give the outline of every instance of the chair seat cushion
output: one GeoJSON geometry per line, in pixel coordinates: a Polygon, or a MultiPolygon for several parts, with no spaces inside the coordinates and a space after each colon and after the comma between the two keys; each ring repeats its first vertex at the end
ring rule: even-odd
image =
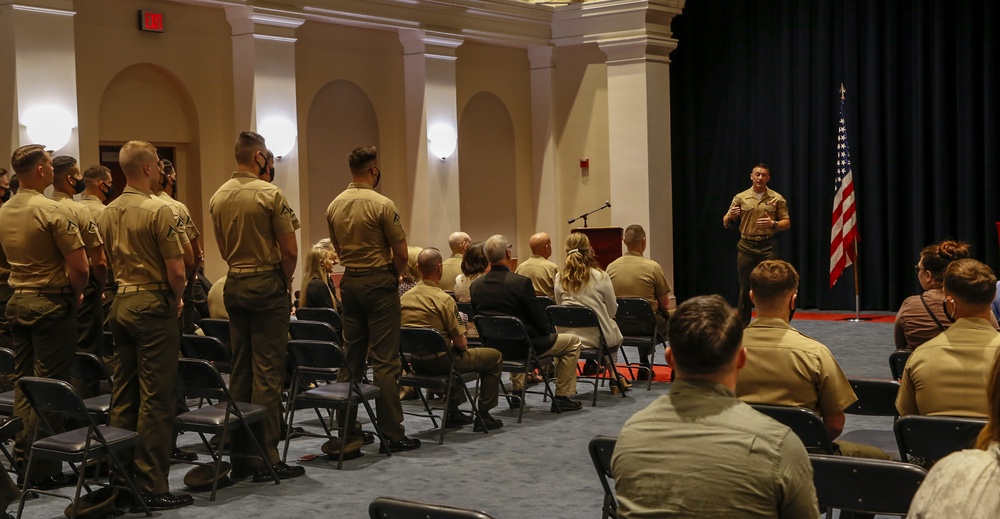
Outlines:
{"type": "MultiPolygon", "coordinates": [[[[227,404],[224,402],[220,402],[213,405],[204,407],[183,413],[175,418],[175,425],[221,426],[226,424],[226,414],[227,404]]],[[[248,422],[251,422],[264,417],[264,407],[259,405],[250,403],[238,402],[236,406],[248,422]]],[[[233,423],[238,421],[238,417],[234,413],[230,413],[228,423],[233,423]]]]}
{"type": "Polygon", "coordinates": [[[87,410],[93,413],[108,414],[111,406],[111,394],[106,394],[104,395],[100,395],[85,399],[84,403],[87,410]]]}
{"type": "MultiPolygon", "coordinates": [[[[62,453],[82,453],[86,446],[89,428],[85,427],[65,432],[35,441],[32,446],[32,450],[46,451],[62,453]]],[[[137,433],[119,428],[101,425],[97,427],[110,446],[114,448],[123,448],[129,444],[134,443],[137,437],[137,433]]],[[[91,451],[100,450],[101,446],[98,442],[91,440],[91,451]]]]}
{"type": "MultiPolygon", "coordinates": [[[[356,402],[360,401],[357,394],[350,394],[350,383],[333,383],[323,385],[297,395],[295,399],[295,405],[297,409],[308,408],[321,408],[327,405],[340,406],[348,402],[356,402]]],[[[379,393],[379,388],[373,385],[365,384],[359,384],[361,395],[366,400],[374,399],[379,393]]]]}

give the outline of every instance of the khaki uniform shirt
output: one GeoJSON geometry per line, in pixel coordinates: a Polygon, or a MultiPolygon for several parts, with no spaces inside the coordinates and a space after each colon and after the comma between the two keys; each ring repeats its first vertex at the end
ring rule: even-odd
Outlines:
{"type": "Polygon", "coordinates": [[[217,239],[224,250],[223,255],[230,268],[250,268],[277,265],[281,262],[281,254],[276,238],[298,230],[300,225],[296,215],[289,205],[283,192],[277,187],[261,180],[252,173],[238,171],[211,197],[209,207],[217,239]]]}
{"type": "Polygon", "coordinates": [[[895,406],[901,415],[942,415],[986,418],[988,414],[986,387],[988,383],[993,362],[1000,347],[1000,335],[986,320],[978,318],[960,318],[945,331],[920,346],[913,352],[908,360],[902,376],[895,406]]]}
{"type": "Polygon", "coordinates": [[[463,254],[454,254],[443,261],[442,272],[442,277],[439,283],[440,289],[448,291],[454,291],[456,280],[458,276],[462,274],[461,265],[463,258],[463,254]]]}
{"type": "Polygon", "coordinates": [[[180,233],[174,226],[176,221],[169,206],[162,200],[127,186],[120,196],[108,205],[98,221],[98,226],[106,238],[105,251],[119,286],[141,285],[155,283],[168,283],[165,260],[181,256],[183,251],[180,233]]]}
{"type": "Polygon", "coordinates": [[[166,194],[166,192],[161,192],[158,196],[168,204],[174,207],[179,217],[177,227],[185,232],[187,238],[191,241],[193,241],[200,236],[200,231],[194,222],[186,205],[166,194]]]}
{"type": "Polygon", "coordinates": [[[60,191],[54,191],[51,199],[67,207],[75,216],[85,248],[89,250],[103,246],[104,241],[101,234],[98,229],[97,224],[92,212],[87,207],[76,201],[69,195],[60,191]]]}
{"type": "Polygon", "coordinates": [[[81,204],[89,209],[92,214],[92,219],[96,222],[106,207],[104,203],[99,200],[95,195],[83,195],[79,202],[81,204]]]}
{"type": "Polygon", "coordinates": [[[406,238],[396,206],[391,200],[377,192],[366,184],[352,182],[345,191],[336,197],[327,209],[327,221],[331,239],[339,249],[340,263],[347,268],[375,268],[393,264],[391,246],[406,238]]]}
{"type": "Polygon", "coordinates": [[[751,188],[734,196],[730,206],[740,205],[742,211],[739,228],[742,236],[772,235],[776,233],[777,229],[758,228],[755,221],[767,215],[776,222],[787,219],[789,215],[786,201],[782,195],[768,188],[759,201],[751,188]]]}
{"type": "Polygon", "coordinates": [[[612,458],[612,468],[620,517],[632,519],[689,518],[818,518],[819,514],[811,466],[804,445],[790,429],[737,400],[730,388],[709,381],[679,379],[672,384],[668,395],[661,396],[626,422],[619,436],[612,458]]]}
{"type": "Polygon", "coordinates": [[[736,392],[737,396],[746,403],[804,407],[824,416],[837,415],[858,400],[847,378],[826,346],[802,334],[780,318],[757,318],[744,330],[743,343],[747,350],[747,359],[745,367],[739,371],[736,392]]]}
{"type": "Polygon", "coordinates": [[[400,297],[402,326],[413,327],[429,327],[442,332],[448,337],[456,337],[465,334],[466,328],[461,322],[456,304],[453,298],[432,282],[423,280],[400,297]]]}
{"type": "MultiPolygon", "coordinates": [[[[897,314],[894,326],[894,342],[896,349],[914,349],[931,339],[935,337],[950,326],[951,322],[944,313],[943,305],[945,298],[943,288],[933,288],[923,292],[924,299],[934,316],[929,313],[918,295],[911,296],[905,299],[897,314]],[[934,317],[938,318],[936,323],[934,317]]],[[[999,329],[996,318],[991,313],[989,317],[990,323],[995,329],[999,329]]]]}
{"type": "Polygon", "coordinates": [[[529,278],[537,295],[544,295],[554,299],[554,279],[558,269],[556,264],[538,255],[533,254],[526,260],[518,265],[515,273],[529,278]]]}
{"type": "Polygon", "coordinates": [[[64,256],[84,246],[75,216],[69,208],[45,197],[40,192],[23,187],[0,208],[0,220],[3,224],[0,228],[0,265],[10,268],[9,286],[14,289],[25,288],[62,288],[70,286],[64,256]]]}
{"type": "Polygon", "coordinates": [[[654,312],[659,308],[659,298],[671,293],[672,288],[667,281],[661,267],[657,262],[645,258],[637,252],[629,251],[608,265],[607,272],[611,279],[617,297],[640,297],[649,302],[654,312]]]}

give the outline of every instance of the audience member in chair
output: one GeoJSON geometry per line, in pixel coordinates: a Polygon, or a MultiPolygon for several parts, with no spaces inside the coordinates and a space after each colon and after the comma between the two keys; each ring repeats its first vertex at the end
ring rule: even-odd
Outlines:
{"type": "MultiPolygon", "coordinates": [[[[666,337],[667,313],[669,306],[669,296],[672,290],[666,279],[661,266],[655,261],[642,257],[647,245],[645,232],[642,226],[634,224],[625,229],[623,241],[627,249],[625,254],[608,265],[607,272],[612,282],[617,298],[636,297],[645,299],[651,305],[656,317],[658,331],[662,337],[666,337]]],[[[640,362],[643,366],[650,366],[649,356],[652,352],[646,347],[639,348],[640,362]]],[[[651,375],[653,371],[644,369],[639,372],[638,378],[643,379],[651,375]]]]}
{"type": "Polygon", "coordinates": [[[331,308],[342,314],[340,302],[336,295],[336,288],[331,285],[331,273],[338,260],[335,252],[332,247],[321,241],[313,246],[307,256],[304,264],[305,270],[301,287],[300,307],[307,308],[331,308]]]}
{"type": "MultiPolygon", "coordinates": [[[[475,372],[479,374],[480,388],[478,399],[478,409],[487,428],[491,430],[503,427],[503,422],[488,414],[498,403],[499,386],[502,369],[502,357],[500,351],[490,348],[469,349],[464,333],[464,327],[459,320],[457,306],[454,300],[438,286],[443,270],[442,256],[437,249],[430,248],[421,250],[417,258],[417,265],[423,280],[401,297],[402,327],[427,327],[436,329],[450,339],[455,360],[455,369],[461,373],[475,372]]],[[[475,422],[473,417],[460,411],[458,407],[466,400],[464,392],[456,381],[450,395],[447,422],[450,426],[465,425],[475,422]]],[[[410,364],[415,372],[436,375],[448,374],[451,367],[451,361],[447,355],[426,358],[412,358],[410,364]]],[[[475,423],[475,430],[482,431],[482,425],[475,423]]]]}
{"type": "MultiPolygon", "coordinates": [[[[846,418],[844,410],[858,399],[836,360],[826,346],[802,334],[789,324],[795,306],[799,277],[793,266],[782,260],[765,260],[752,270],[750,276],[750,296],[758,315],[744,331],[743,344],[748,353],[747,364],[740,374],[736,390],[738,397],[746,403],[802,407],[812,410],[821,416],[831,440],[835,440],[843,431],[846,418]]],[[[869,458],[890,459],[880,448],[842,441],[833,443],[842,455],[869,458]]]]}
{"type": "Polygon", "coordinates": [[[728,518],[817,518],[819,513],[810,462],[803,444],[791,430],[736,399],[737,374],[749,356],[741,344],[743,325],[737,313],[719,295],[693,297],[678,307],[670,324],[670,345],[666,351],[667,360],[678,374],[668,393],[628,419],[620,433],[612,459],[612,470],[621,519],[645,517],[728,518]]]}
{"type": "Polygon", "coordinates": [[[948,329],[916,349],[910,357],[902,375],[896,406],[901,415],[944,415],[983,418],[989,415],[986,393],[983,388],[1000,345],[1000,335],[989,322],[990,306],[995,294],[997,278],[989,267],[973,258],[951,262],[944,274],[944,312],[948,321],[954,321],[948,329]]]}
{"type": "Polygon", "coordinates": [[[540,232],[531,236],[529,240],[529,246],[532,253],[528,259],[520,263],[516,270],[517,274],[527,277],[531,280],[536,295],[546,296],[554,299],[554,278],[559,267],[548,259],[552,254],[551,240],[548,234],[544,232],[540,232]]]}
{"type": "MultiPolygon", "coordinates": [[[[971,257],[969,244],[947,240],[925,247],[921,252],[918,262],[914,267],[919,282],[924,291],[920,294],[911,296],[904,300],[897,314],[894,329],[894,343],[896,349],[914,349],[947,329],[951,323],[944,311],[945,296],[943,290],[943,279],[945,271],[951,262],[971,257]]],[[[996,318],[991,316],[989,320],[993,326],[997,328],[996,318]]]]}
{"type": "Polygon", "coordinates": [[[950,454],[935,464],[915,495],[910,507],[908,517],[920,519],[951,518],[955,517],[972,518],[991,518],[1000,517],[1000,462],[1000,357],[993,362],[989,380],[985,391],[988,403],[988,421],[978,437],[975,448],[950,454]]]}
{"type": "MultiPolygon", "coordinates": [[[[470,288],[473,307],[478,315],[505,315],[517,317],[523,322],[536,353],[541,357],[550,357],[554,361],[557,381],[556,396],[551,406],[553,412],[578,410],[582,407],[581,403],[570,398],[576,394],[576,371],[582,342],[576,335],[552,333],[550,324],[540,308],[530,279],[510,271],[511,258],[509,241],[503,235],[493,235],[484,244],[484,251],[491,265],[491,271],[475,281],[470,288]]],[[[514,391],[523,394],[524,380],[523,375],[512,375],[511,382],[514,391]]]]}
{"type": "Polygon", "coordinates": [[[463,257],[466,251],[471,245],[471,237],[465,232],[458,231],[451,234],[449,238],[449,246],[452,252],[450,257],[444,260],[442,278],[439,285],[442,290],[449,291],[454,291],[457,277],[462,274],[461,266],[463,262],[463,257]]]}
{"type": "MultiPolygon", "coordinates": [[[[580,337],[584,349],[596,350],[600,347],[599,342],[602,334],[609,349],[616,355],[623,341],[623,336],[614,318],[618,306],[613,286],[608,275],[600,268],[587,236],[581,233],[571,233],[566,240],[566,258],[564,268],[555,276],[555,303],[566,306],[584,306],[594,311],[600,323],[600,331],[593,328],[581,328],[560,329],[561,332],[572,333],[580,337]]],[[[622,387],[626,388],[630,385],[627,380],[616,372],[614,358],[606,368],[618,378],[622,387]]],[[[612,390],[617,392],[618,386],[612,385],[612,390]]]]}

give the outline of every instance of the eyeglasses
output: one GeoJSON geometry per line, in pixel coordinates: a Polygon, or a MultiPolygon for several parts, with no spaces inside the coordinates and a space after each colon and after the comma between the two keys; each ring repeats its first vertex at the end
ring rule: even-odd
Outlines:
{"type": "Polygon", "coordinates": [[[918,264],[913,266],[915,273],[919,274],[922,270],[926,270],[923,268],[918,264]]]}

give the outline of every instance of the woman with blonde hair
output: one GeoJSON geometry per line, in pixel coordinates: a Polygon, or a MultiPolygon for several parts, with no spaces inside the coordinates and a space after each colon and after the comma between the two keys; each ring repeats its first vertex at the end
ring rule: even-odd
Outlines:
{"type": "Polygon", "coordinates": [[[993,362],[988,384],[985,389],[988,403],[988,420],[977,439],[975,448],[952,453],[935,464],[919,488],[910,506],[908,518],[927,519],[960,517],[965,518],[1000,518],[1000,437],[1000,355],[993,362]]]}
{"type": "MultiPolygon", "coordinates": [[[[572,333],[580,337],[584,349],[598,349],[602,333],[613,358],[610,365],[605,367],[615,374],[623,387],[627,388],[629,384],[624,376],[617,373],[614,365],[617,355],[617,351],[623,341],[623,336],[614,319],[618,307],[615,292],[609,276],[600,268],[587,236],[581,233],[572,233],[567,238],[565,243],[566,257],[564,266],[556,275],[554,281],[555,302],[564,306],[585,306],[594,311],[600,323],[600,333],[591,328],[560,328],[559,332],[572,333]]],[[[612,392],[618,388],[613,385],[612,392]]]]}
{"type": "Polygon", "coordinates": [[[401,279],[398,289],[399,296],[401,296],[415,286],[423,279],[417,266],[417,258],[423,248],[415,246],[409,246],[407,250],[408,252],[408,259],[406,267],[400,275],[401,279]]]}
{"type": "Polygon", "coordinates": [[[336,294],[336,288],[332,285],[331,274],[339,259],[327,240],[326,244],[322,241],[312,247],[306,257],[300,293],[300,301],[299,306],[303,308],[332,308],[340,312],[340,302],[336,294]]]}

